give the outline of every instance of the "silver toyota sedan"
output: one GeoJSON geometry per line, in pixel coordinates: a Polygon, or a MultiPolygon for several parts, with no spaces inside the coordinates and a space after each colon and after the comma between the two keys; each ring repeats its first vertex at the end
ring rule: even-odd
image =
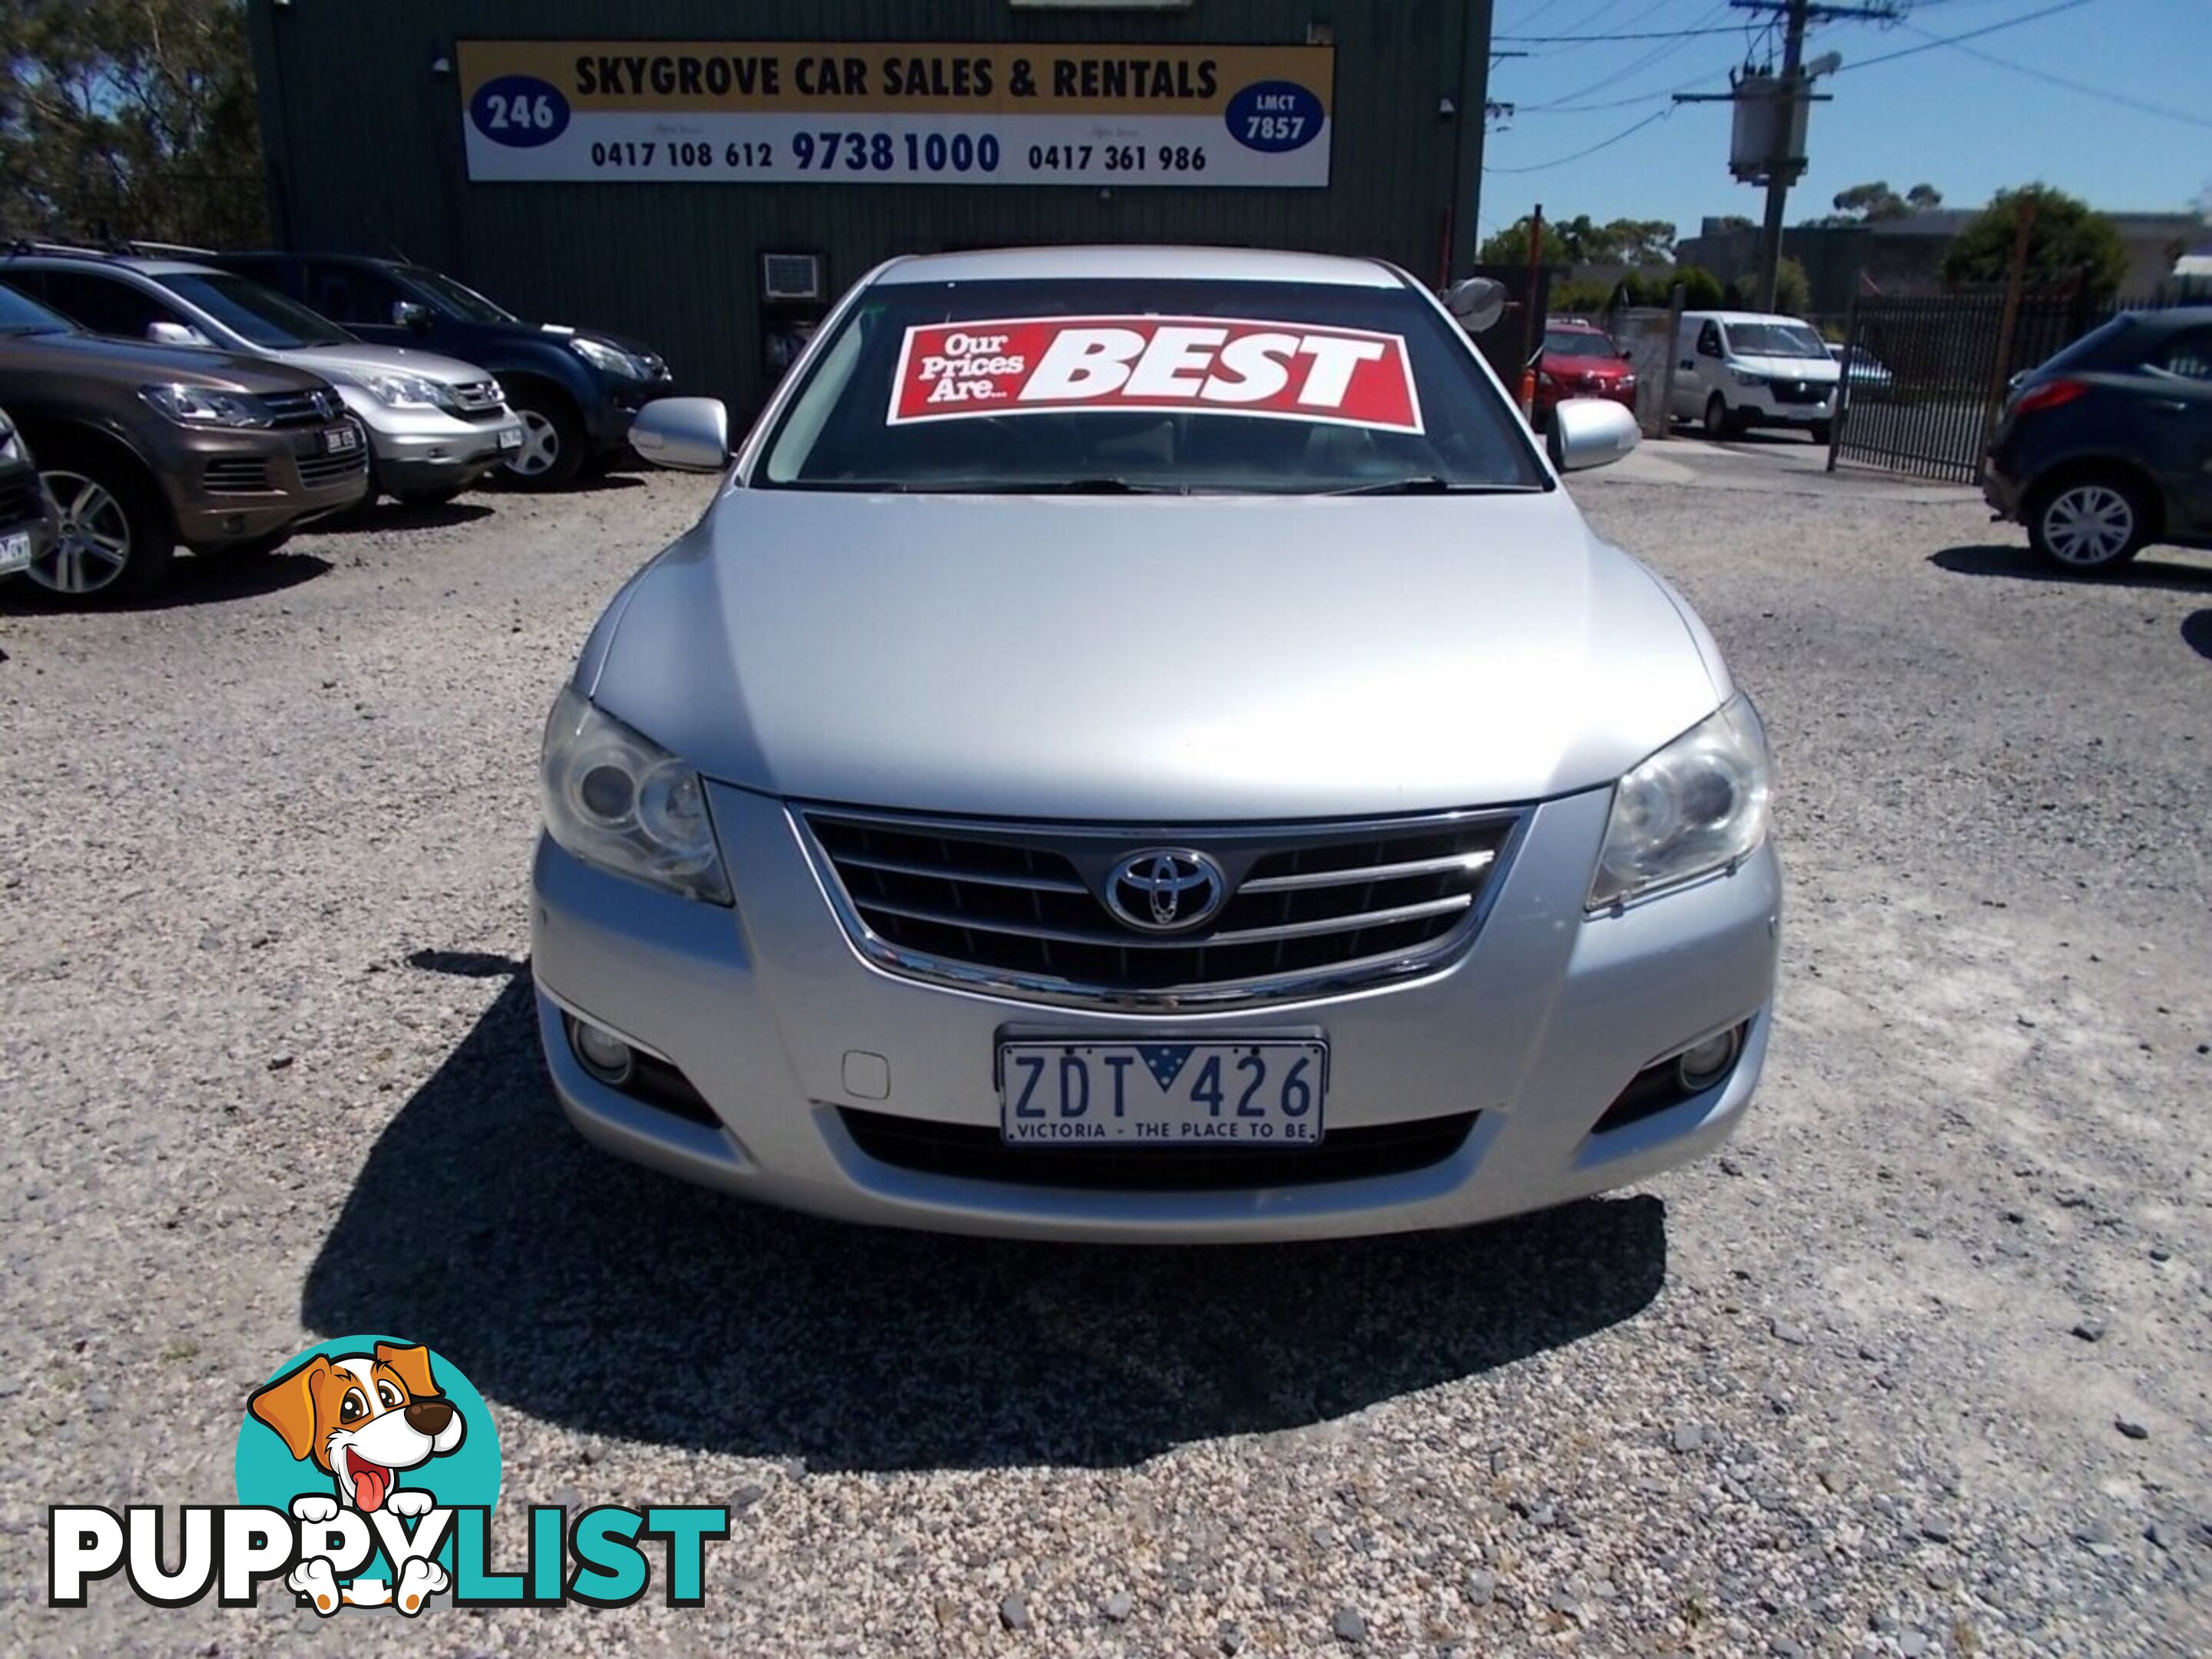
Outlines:
{"type": "Polygon", "coordinates": [[[1718,1146],[1753,1094],[1770,1030],[1780,902],[1761,723],[1683,597],[1584,524],[1559,473],[1617,458],[1636,441],[1628,412],[1592,399],[1563,403],[1547,457],[1448,308],[1395,268],[1371,261],[1249,251],[1094,247],[902,258],[872,272],[838,306],[732,457],[720,404],[676,398],[647,406],[634,441],[653,460],[727,474],[701,522],[625,584],[594,629],[548,720],[532,908],[538,1012],[547,1062],[566,1114],[594,1142],[663,1170],[764,1201],[863,1222],[1042,1238],[1178,1243],[1307,1238],[1461,1225],[1632,1182],[1718,1146]]]}

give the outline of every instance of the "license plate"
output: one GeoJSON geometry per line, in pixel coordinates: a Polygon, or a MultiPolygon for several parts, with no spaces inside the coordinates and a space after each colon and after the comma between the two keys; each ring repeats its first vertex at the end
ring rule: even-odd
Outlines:
{"type": "Polygon", "coordinates": [[[518,449],[522,447],[524,437],[523,430],[519,428],[510,428],[501,431],[498,437],[498,447],[502,450],[518,449]]]}
{"type": "Polygon", "coordinates": [[[0,574],[9,574],[27,568],[31,557],[31,537],[27,531],[0,537],[0,574]]]}
{"type": "Polygon", "coordinates": [[[323,453],[331,454],[350,452],[359,447],[360,439],[358,432],[350,426],[325,430],[321,434],[323,453]]]}
{"type": "Polygon", "coordinates": [[[1002,1140],[1011,1146],[1294,1147],[1317,1145],[1322,1139],[1328,1048],[1319,1039],[1244,1042],[1002,1043],[999,1050],[1002,1140]]]}

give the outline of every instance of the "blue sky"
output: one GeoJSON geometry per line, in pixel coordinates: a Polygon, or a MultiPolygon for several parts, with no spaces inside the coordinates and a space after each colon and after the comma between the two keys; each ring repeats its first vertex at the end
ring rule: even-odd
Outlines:
{"type": "MultiPolygon", "coordinates": [[[[1923,180],[1942,191],[1945,206],[1980,206],[1996,188],[2040,179],[2109,210],[2184,210],[2212,185],[2212,0],[1896,0],[1901,23],[1831,22],[1809,33],[1807,58],[1837,50],[1845,67],[1820,86],[1835,101],[1814,106],[1808,145],[1809,172],[1790,195],[1789,223],[1826,212],[1837,191],[1879,178],[1900,192],[1923,180]],[[2029,17],[1953,46],[1928,42],[2029,17]],[[1867,60],[1920,46],[1927,48],[1883,64],[1867,60]],[[2035,76],[2058,76],[2095,91],[2064,87],[2035,76]]],[[[1520,109],[1488,138],[1480,216],[1485,236],[1542,203],[1547,217],[1662,218],[1691,236],[1704,215],[1762,215],[1764,191],[1731,181],[1726,169],[1730,112],[1725,104],[1673,106],[1672,90],[1726,91],[1726,70],[1746,60],[1747,15],[1719,0],[1495,0],[1494,48],[1532,54],[1493,63],[1490,94],[1520,109]],[[1701,28],[1727,33],[1582,45],[1510,40],[1510,36],[1645,33],[1701,28]]],[[[1778,33],[1753,48],[1757,58],[1780,60],[1778,33]]]]}

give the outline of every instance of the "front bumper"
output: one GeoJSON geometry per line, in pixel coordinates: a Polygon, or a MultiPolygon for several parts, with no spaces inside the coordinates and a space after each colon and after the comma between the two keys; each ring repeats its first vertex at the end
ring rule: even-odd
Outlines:
{"type": "Polygon", "coordinates": [[[1838,400],[1835,387],[1828,387],[1814,401],[1784,400],[1771,385],[1747,386],[1731,382],[1727,394],[1733,411],[1746,422],[1756,425],[1814,424],[1833,420],[1838,400]]]}
{"type": "Polygon", "coordinates": [[[1581,907],[1610,804],[1604,789],[1536,807],[1480,931],[1465,954],[1429,977],[1320,1000],[1172,1017],[1041,1007],[896,978],[861,961],[833,915],[782,802],[710,785],[711,806],[738,896],[734,911],[683,899],[586,866],[542,837],[533,871],[533,960],[541,1036],[556,1094],[575,1127],[601,1146],[669,1173],[767,1202],[860,1222],[1004,1236],[1168,1243],[1310,1238],[1458,1226],[1630,1183],[1717,1146],[1732,1133],[1757,1081],[1769,1030],[1780,904],[1780,866],[1766,847],[1736,870],[1615,914],[1586,917],[1581,907]],[[1008,1029],[1091,1041],[1325,1034],[1332,1046],[1326,1123],[1330,1133],[1474,1110],[1474,1127],[1448,1157],[1405,1173],[1286,1187],[1186,1191],[1034,1186],[926,1172],[869,1157],[848,1130],[841,1107],[952,1125],[996,1127],[995,1045],[1008,1029]],[[709,1125],[602,1084],[579,1064],[566,1036],[567,1012],[604,1025],[678,1069],[712,1110],[709,1125]],[[1651,1060],[1744,1023],[1742,1056],[1721,1083],[1621,1127],[1592,1131],[1631,1079],[1651,1060]]]}
{"type": "Polygon", "coordinates": [[[523,426],[520,417],[507,410],[494,420],[464,420],[437,410],[396,410],[351,388],[343,388],[349,406],[367,430],[378,486],[386,491],[406,493],[453,487],[479,477],[521,447],[523,426]],[[502,433],[515,434],[503,446],[502,433]]]}
{"type": "Polygon", "coordinates": [[[327,457],[321,453],[322,426],[278,429],[179,428],[173,451],[155,453],[155,470],[180,541],[195,549],[214,547],[274,533],[352,506],[362,499],[369,487],[366,447],[345,457],[327,457]],[[257,469],[252,482],[234,489],[217,484],[225,465],[257,469]]]}

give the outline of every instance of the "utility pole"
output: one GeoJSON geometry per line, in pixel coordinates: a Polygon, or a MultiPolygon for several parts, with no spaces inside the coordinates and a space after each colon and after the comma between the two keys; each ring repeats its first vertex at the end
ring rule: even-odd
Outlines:
{"type": "Polygon", "coordinates": [[[1893,4],[1844,5],[1815,3],[1814,0],[1730,0],[1734,9],[1780,14],[1784,25],[1784,57],[1766,166],[1766,202],[1758,270],[1760,308],[1771,312],[1774,309],[1787,191],[1802,169],[1804,158],[1790,154],[1799,104],[1806,99],[1808,79],[1802,75],[1802,52],[1806,31],[1811,23],[1847,20],[1893,21],[1898,15],[1893,4]]]}

